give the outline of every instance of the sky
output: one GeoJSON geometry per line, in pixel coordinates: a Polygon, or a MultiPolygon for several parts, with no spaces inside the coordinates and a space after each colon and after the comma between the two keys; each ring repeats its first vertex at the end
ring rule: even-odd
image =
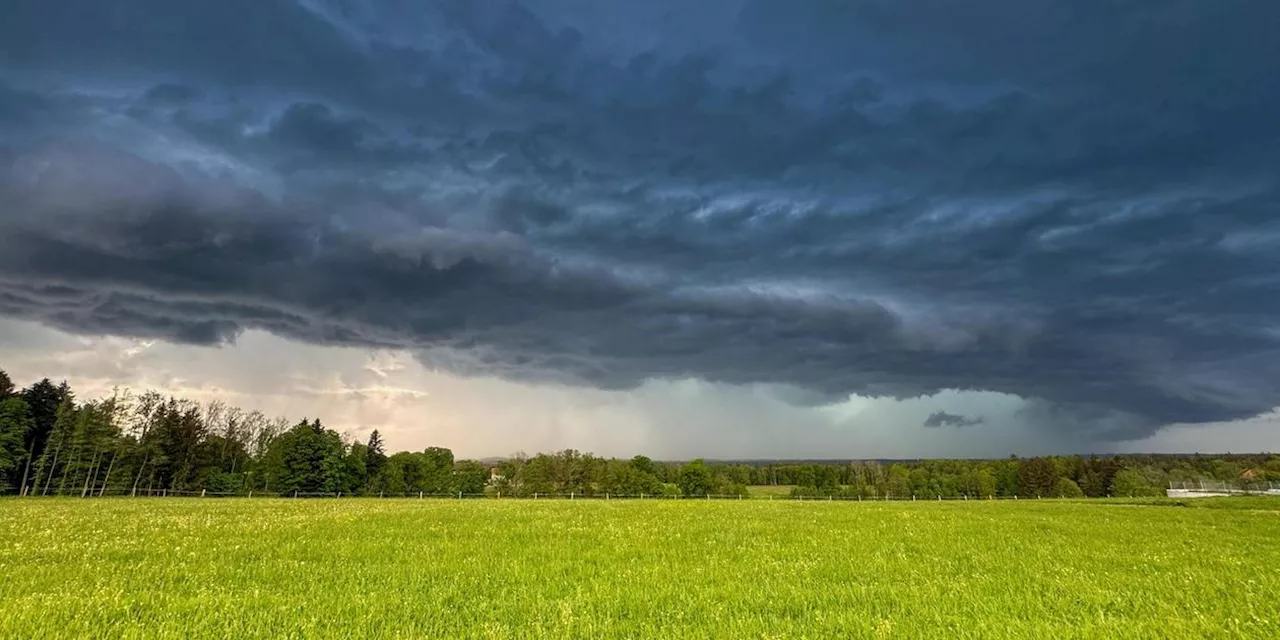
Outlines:
{"type": "Polygon", "coordinates": [[[392,450],[446,445],[465,457],[571,448],[616,456],[751,458],[892,458],[1140,451],[1275,451],[1280,442],[1280,73],[1279,4],[1269,0],[890,1],[302,0],[9,0],[0,5],[0,366],[22,385],[43,377],[69,380],[85,398],[121,386],[229,402],[294,418],[313,417],[362,439],[378,428],[392,450]]]}

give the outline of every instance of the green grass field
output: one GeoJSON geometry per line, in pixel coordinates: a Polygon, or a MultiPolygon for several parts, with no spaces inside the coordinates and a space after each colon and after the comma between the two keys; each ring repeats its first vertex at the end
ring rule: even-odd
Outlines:
{"type": "Polygon", "coordinates": [[[768,501],[581,501],[189,499],[0,499],[0,638],[229,638],[257,637],[514,638],[823,638],[874,637],[983,638],[1280,638],[1280,500],[1227,499],[1177,506],[1097,501],[859,503],[768,501]]]}
{"type": "Polygon", "coordinates": [[[747,487],[750,497],[755,498],[786,497],[790,495],[795,485],[753,485],[747,487]]]}

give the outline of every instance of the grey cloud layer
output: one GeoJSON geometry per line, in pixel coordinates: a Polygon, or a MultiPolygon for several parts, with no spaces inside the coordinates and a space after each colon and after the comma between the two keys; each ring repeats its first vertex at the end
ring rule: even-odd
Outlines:
{"type": "Polygon", "coordinates": [[[936,428],[941,427],[966,427],[979,425],[984,423],[983,417],[971,418],[957,414],[953,414],[942,411],[932,413],[928,416],[923,423],[924,427],[936,428]]]}
{"type": "Polygon", "coordinates": [[[412,349],[426,362],[465,372],[626,388],[649,378],[694,376],[725,383],[790,383],[822,402],[852,393],[916,396],[948,388],[1000,391],[1033,400],[1028,417],[1113,438],[1138,437],[1163,424],[1244,418],[1280,405],[1280,329],[1277,325],[1280,92],[1272,67],[1280,52],[1264,28],[1280,11],[1270,2],[1076,3],[1037,2],[930,3],[932,11],[890,2],[814,3],[730,2],[607,11],[567,0],[530,2],[114,2],[14,0],[0,10],[0,197],[0,312],[72,330],[218,344],[249,326],[312,342],[412,349]],[[636,28],[624,37],[607,26],[621,20],[636,28]]]}

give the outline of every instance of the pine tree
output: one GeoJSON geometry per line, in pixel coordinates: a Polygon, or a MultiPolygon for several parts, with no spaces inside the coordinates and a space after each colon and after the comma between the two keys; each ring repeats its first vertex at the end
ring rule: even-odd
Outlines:
{"type": "Polygon", "coordinates": [[[1056,469],[1050,460],[1043,458],[1033,458],[1022,462],[1019,472],[1019,478],[1022,491],[1029,496],[1042,497],[1052,497],[1058,494],[1058,477],[1056,469]]]}
{"type": "Polygon", "coordinates": [[[26,453],[24,446],[25,437],[33,425],[28,406],[21,397],[10,397],[0,401],[0,482],[17,484],[19,480],[19,471],[26,453]]]}
{"type": "MultiPolygon", "coordinates": [[[[24,465],[22,484],[26,488],[29,478],[33,461],[44,456],[55,423],[57,419],[58,411],[63,402],[73,399],[73,394],[65,381],[55,386],[47,377],[23,390],[20,395],[28,405],[33,423],[24,440],[24,448],[26,452],[26,461],[24,465]]],[[[38,488],[40,483],[36,481],[33,485],[38,488]]]]}
{"type": "Polygon", "coordinates": [[[370,481],[375,481],[379,476],[385,466],[387,458],[382,439],[378,430],[375,429],[370,435],[365,455],[365,468],[366,474],[370,481]]]}

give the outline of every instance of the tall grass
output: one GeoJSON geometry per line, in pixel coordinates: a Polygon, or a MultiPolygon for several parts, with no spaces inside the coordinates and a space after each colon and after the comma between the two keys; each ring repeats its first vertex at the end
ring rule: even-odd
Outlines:
{"type": "Polygon", "coordinates": [[[393,500],[8,499],[0,502],[0,637],[225,638],[797,638],[920,637],[1135,638],[1280,637],[1280,503],[1254,501],[1223,509],[1058,501],[870,503],[763,501],[497,501],[393,500]]]}

